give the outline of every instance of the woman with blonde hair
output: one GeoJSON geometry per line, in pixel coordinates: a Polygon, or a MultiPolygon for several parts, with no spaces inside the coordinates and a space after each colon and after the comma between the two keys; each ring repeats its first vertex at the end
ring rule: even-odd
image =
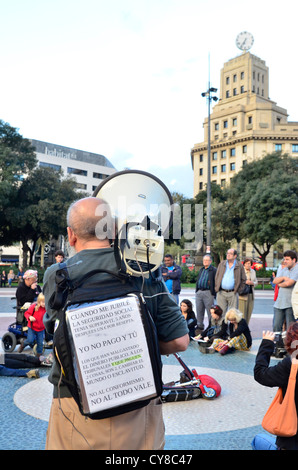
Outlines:
{"type": "Polygon", "coordinates": [[[229,353],[235,349],[245,351],[249,350],[252,344],[252,340],[250,331],[247,323],[242,314],[238,309],[233,308],[227,311],[221,330],[218,334],[218,338],[213,341],[211,348],[218,351],[222,355],[229,353]]]}

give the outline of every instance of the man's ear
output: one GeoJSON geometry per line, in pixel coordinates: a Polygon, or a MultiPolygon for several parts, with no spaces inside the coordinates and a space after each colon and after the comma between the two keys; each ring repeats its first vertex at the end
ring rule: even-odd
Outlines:
{"type": "Polygon", "coordinates": [[[74,232],[71,227],[67,227],[68,238],[70,246],[74,246],[77,240],[77,238],[74,232]]]}

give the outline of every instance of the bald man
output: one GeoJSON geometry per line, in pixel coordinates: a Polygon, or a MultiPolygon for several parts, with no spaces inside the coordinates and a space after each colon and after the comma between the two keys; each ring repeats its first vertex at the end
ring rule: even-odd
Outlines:
{"type": "MultiPolygon", "coordinates": [[[[88,419],[81,414],[75,401],[63,381],[58,387],[60,376],[60,365],[55,361],[49,379],[54,387],[53,399],[47,435],[46,450],[80,450],[84,449],[105,450],[161,450],[164,446],[164,427],[160,399],[152,400],[147,406],[115,417],[97,420],[88,419]]],[[[78,280],[91,271],[97,269],[106,269],[117,272],[117,266],[114,254],[114,250],[109,243],[114,231],[113,221],[110,215],[109,209],[105,202],[97,198],[89,197],[77,201],[70,206],[67,216],[67,228],[69,243],[76,253],[66,261],[71,280],[78,280]]],[[[163,280],[151,279],[145,280],[143,293],[147,296],[164,293],[147,300],[148,307],[156,326],[158,335],[161,354],[168,354],[185,350],[189,342],[189,338],[186,323],[177,305],[168,293],[163,280]]],[[[44,278],[44,291],[47,312],[44,318],[45,327],[49,333],[53,333],[57,312],[49,307],[49,300],[55,289],[55,274],[60,265],[54,265],[47,269],[44,278]]],[[[107,279],[107,274],[97,273],[99,284],[103,276],[107,279]]],[[[139,278],[141,288],[143,279],[139,278]]]]}

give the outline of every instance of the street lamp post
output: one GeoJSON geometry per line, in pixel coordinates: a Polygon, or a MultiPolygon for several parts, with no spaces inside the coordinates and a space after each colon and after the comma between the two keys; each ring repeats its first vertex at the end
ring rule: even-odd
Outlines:
{"type": "Polygon", "coordinates": [[[212,96],[212,93],[216,93],[217,89],[210,86],[210,81],[209,86],[207,91],[201,94],[202,96],[207,98],[208,104],[208,148],[207,146],[208,152],[208,164],[207,187],[207,234],[206,253],[211,253],[211,155],[210,132],[210,114],[211,100],[216,101],[219,99],[215,96],[212,96]]]}

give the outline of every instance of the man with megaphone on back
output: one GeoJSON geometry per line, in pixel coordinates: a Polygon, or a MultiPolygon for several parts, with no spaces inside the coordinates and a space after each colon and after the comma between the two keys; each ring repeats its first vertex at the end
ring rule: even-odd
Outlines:
{"type": "MultiPolygon", "coordinates": [[[[59,363],[58,353],[48,380],[55,386],[47,436],[46,449],[51,450],[93,449],[98,450],[153,450],[164,449],[164,427],[161,408],[161,402],[159,397],[151,399],[144,406],[113,416],[100,419],[93,419],[82,414],[65,381],[65,372],[59,363]]],[[[124,394],[124,387],[127,391],[148,386],[150,381],[140,375],[145,368],[140,365],[142,358],[136,343],[130,353],[126,353],[129,348],[121,347],[128,335],[115,329],[111,312],[103,324],[103,314],[96,317],[98,330],[105,329],[106,333],[119,331],[111,336],[97,336],[96,346],[100,352],[97,356],[84,356],[85,360],[80,362],[80,375],[85,367],[90,374],[86,390],[97,380],[101,389],[93,392],[97,396],[98,403],[124,394]],[[112,381],[109,389],[104,391],[105,377],[111,377],[117,369],[118,374],[126,373],[121,382],[112,381]],[[104,364],[109,355],[118,354],[111,363],[114,367],[104,370],[104,364]],[[97,365],[100,357],[102,365],[90,369],[90,361],[95,361],[97,357],[97,365]],[[109,348],[102,345],[111,343],[113,338],[115,344],[109,348]],[[141,373],[136,375],[138,366],[141,373]],[[101,371],[96,375],[97,368],[101,371]]],[[[72,204],[68,212],[67,228],[69,243],[76,253],[66,261],[67,270],[72,283],[99,268],[114,273],[119,272],[114,250],[107,235],[99,236],[98,229],[107,225],[100,224],[103,216],[97,215],[105,202],[97,197],[87,197],[72,204]]],[[[138,281],[155,324],[157,332],[160,354],[168,354],[186,350],[189,340],[187,327],[177,305],[168,293],[163,281],[156,275],[145,279],[140,277],[138,281]]],[[[56,275],[61,266],[57,264],[49,267],[44,276],[44,291],[46,303],[45,327],[52,334],[58,311],[51,307],[51,300],[56,288],[56,275]]],[[[69,316],[80,320],[72,326],[77,334],[76,340],[84,340],[91,318],[81,309],[69,316]]],[[[94,277],[99,286],[104,282],[112,281],[112,275],[99,271],[94,277]]],[[[134,322],[122,307],[121,312],[122,322],[134,322]]],[[[81,344],[80,350],[89,351],[91,345],[86,342],[81,344]]],[[[126,305],[132,297],[128,297],[128,301],[118,305],[126,305]]],[[[139,331],[133,331],[133,335],[137,337],[139,331]]],[[[108,308],[104,302],[104,310],[108,308]]]]}

